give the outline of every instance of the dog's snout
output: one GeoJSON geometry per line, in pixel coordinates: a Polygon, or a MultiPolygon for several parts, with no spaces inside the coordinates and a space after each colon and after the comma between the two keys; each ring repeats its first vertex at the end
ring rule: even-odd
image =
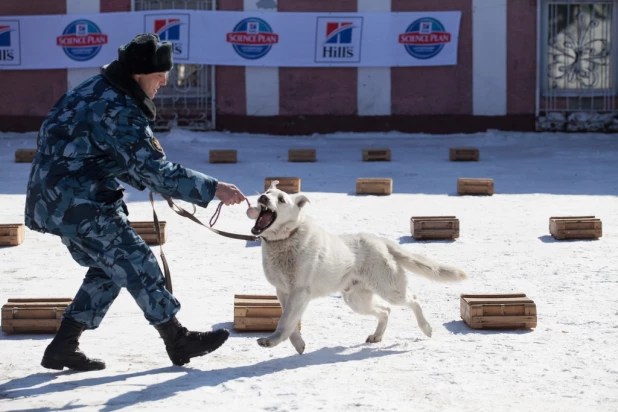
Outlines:
{"type": "Polygon", "coordinates": [[[258,199],[258,203],[261,203],[267,205],[269,202],[269,197],[264,194],[262,194],[258,199]]]}

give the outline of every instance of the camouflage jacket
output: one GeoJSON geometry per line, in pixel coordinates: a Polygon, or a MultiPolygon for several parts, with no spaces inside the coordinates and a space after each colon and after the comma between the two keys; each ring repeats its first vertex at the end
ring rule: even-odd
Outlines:
{"type": "Polygon", "coordinates": [[[37,141],[37,152],[33,161],[27,188],[25,211],[25,225],[32,230],[64,236],[78,235],[89,222],[103,223],[106,218],[113,218],[118,212],[124,189],[118,179],[140,190],[146,189],[204,207],[213,199],[218,183],[216,179],[167,160],[149,125],[156,113],[154,104],[118,61],[114,61],[98,75],[92,77],[64,95],[51,110],[40,129],[37,141]]]}

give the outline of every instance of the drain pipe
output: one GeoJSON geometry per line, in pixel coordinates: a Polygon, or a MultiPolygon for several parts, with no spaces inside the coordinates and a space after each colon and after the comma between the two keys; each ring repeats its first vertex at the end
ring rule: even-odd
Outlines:
{"type": "Polygon", "coordinates": [[[536,44],[536,85],[535,108],[535,129],[539,130],[538,129],[538,125],[540,110],[540,102],[541,86],[541,59],[542,19],[542,0],[536,0],[537,7],[536,44]]]}
{"type": "MultiPolygon", "coordinates": [[[[210,98],[211,102],[211,125],[213,130],[216,130],[216,82],[215,73],[216,67],[213,63],[211,66],[211,94],[210,98]]],[[[212,0],[212,11],[217,11],[217,5],[216,7],[217,0],[212,0]]]]}

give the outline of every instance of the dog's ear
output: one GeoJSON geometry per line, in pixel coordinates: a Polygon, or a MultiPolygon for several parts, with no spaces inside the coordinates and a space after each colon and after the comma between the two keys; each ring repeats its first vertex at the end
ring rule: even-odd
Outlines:
{"type": "Polygon", "coordinates": [[[299,207],[301,210],[306,204],[306,203],[310,202],[308,198],[304,195],[297,195],[295,199],[295,202],[298,208],[299,207]]]}
{"type": "Polygon", "coordinates": [[[270,184],[270,186],[268,190],[275,189],[276,189],[276,187],[279,182],[278,180],[272,180],[270,184]]]}

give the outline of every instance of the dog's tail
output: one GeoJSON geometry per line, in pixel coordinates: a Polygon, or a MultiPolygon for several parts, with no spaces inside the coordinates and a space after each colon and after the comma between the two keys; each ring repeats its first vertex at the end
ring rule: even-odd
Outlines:
{"type": "Polygon", "coordinates": [[[441,282],[456,282],[468,279],[468,274],[464,271],[456,267],[439,263],[421,255],[409,252],[395,244],[388,246],[389,252],[394,256],[395,260],[399,263],[406,269],[414,273],[434,281],[441,282]]]}

